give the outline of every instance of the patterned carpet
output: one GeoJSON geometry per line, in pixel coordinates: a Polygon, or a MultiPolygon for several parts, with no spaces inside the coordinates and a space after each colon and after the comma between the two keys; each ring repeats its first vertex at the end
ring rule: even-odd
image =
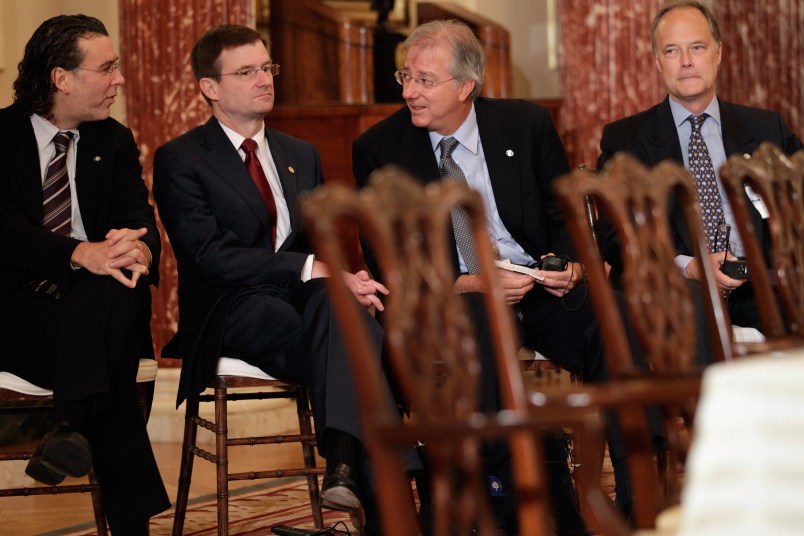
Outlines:
{"type": "MultiPolygon", "coordinates": [[[[312,517],[309,503],[306,481],[297,479],[287,479],[283,481],[261,484],[240,489],[231,494],[229,508],[229,535],[234,536],[257,536],[272,535],[270,528],[275,525],[285,525],[313,529],[312,517]]],[[[215,496],[207,496],[191,501],[188,508],[183,532],[184,536],[208,536],[217,534],[217,517],[215,496]]],[[[150,530],[151,536],[163,536],[171,534],[174,514],[175,510],[171,509],[151,519],[150,530]]],[[[324,526],[331,526],[340,521],[345,522],[350,530],[354,530],[346,513],[324,510],[324,526]]],[[[65,536],[97,536],[94,526],[85,526],[80,529],[58,534],[65,536]]]]}

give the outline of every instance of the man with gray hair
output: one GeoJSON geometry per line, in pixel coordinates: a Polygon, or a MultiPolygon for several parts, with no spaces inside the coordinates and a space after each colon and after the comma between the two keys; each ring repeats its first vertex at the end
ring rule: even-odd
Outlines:
{"type": "MultiPolygon", "coordinates": [[[[458,177],[482,195],[487,213],[489,233],[501,257],[509,259],[512,264],[536,267],[535,277],[500,268],[499,277],[508,303],[515,309],[523,342],[567,368],[582,371],[585,378],[594,380],[602,374],[602,348],[590,303],[586,301],[582,267],[566,257],[574,252],[561,212],[551,193],[552,180],[570,171],[564,149],[547,110],[529,101],[479,98],[483,83],[485,60],[481,43],[467,26],[457,21],[434,21],[418,27],[404,43],[405,64],[394,76],[401,87],[406,106],[363,133],[353,144],[353,171],[359,188],[366,185],[372,170],[394,163],[425,183],[458,177]],[[540,260],[550,254],[563,257],[558,270],[541,270],[540,260]]],[[[482,305],[483,285],[476,269],[473,251],[465,246],[456,233],[455,262],[455,290],[464,294],[475,319],[484,362],[480,407],[491,409],[499,406],[497,383],[482,305]]],[[[553,452],[549,465],[553,506],[560,534],[586,534],[573,498],[571,483],[558,441],[548,441],[548,452],[553,452]]],[[[505,493],[503,521],[506,534],[516,534],[515,500],[505,448],[493,447],[485,454],[489,473],[501,478],[505,493]]],[[[366,260],[376,279],[383,278],[372,252],[365,249],[366,260]]]]}

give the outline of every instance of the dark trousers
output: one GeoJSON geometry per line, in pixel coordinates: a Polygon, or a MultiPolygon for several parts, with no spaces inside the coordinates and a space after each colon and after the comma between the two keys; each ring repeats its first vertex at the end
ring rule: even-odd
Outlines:
{"type": "Polygon", "coordinates": [[[93,463],[102,491],[105,511],[112,531],[124,532],[128,527],[140,525],[152,516],[171,507],[156,464],[140,409],[136,389],[136,375],[140,357],[152,354],[149,331],[150,309],[150,290],[143,279],[135,289],[129,289],[107,276],[97,276],[82,270],[76,272],[74,284],[61,300],[57,300],[48,295],[33,292],[28,285],[21,286],[0,305],[0,338],[4,343],[2,368],[38,385],[53,389],[57,418],[68,421],[89,440],[93,453],[93,463]]]}
{"type": "MultiPolygon", "coordinates": [[[[254,287],[241,293],[232,302],[224,329],[222,355],[239,358],[260,368],[272,376],[304,385],[309,389],[316,428],[319,451],[326,456],[325,429],[330,428],[347,433],[361,441],[362,435],[359,420],[357,393],[344,341],[344,335],[333,312],[324,279],[313,279],[289,295],[286,290],[266,285],[254,287]]],[[[382,343],[383,331],[366,310],[366,324],[379,354],[382,343]]],[[[389,389],[389,404],[392,403],[389,389]]]]}

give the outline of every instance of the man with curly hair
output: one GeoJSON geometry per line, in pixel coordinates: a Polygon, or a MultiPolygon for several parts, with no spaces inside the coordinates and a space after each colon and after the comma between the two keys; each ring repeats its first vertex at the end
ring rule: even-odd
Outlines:
{"type": "Polygon", "coordinates": [[[142,180],[139,152],[131,131],[108,116],[119,87],[125,83],[109,35],[101,21],[84,15],[61,15],[43,22],[27,43],[14,88],[14,103],[0,112],[0,336],[4,344],[0,369],[54,392],[56,423],[40,444],[25,471],[35,479],[54,486],[68,476],[84,476],[93,466],[101,488],[108,524],[115,535],[146,535],[148,519],[170,506],[149,441],[138,403],[136,380],[139,358],[152,350],[148,326],[150,315],[150,284],[157,284],[160,240],[146,186],[142,180]]]}

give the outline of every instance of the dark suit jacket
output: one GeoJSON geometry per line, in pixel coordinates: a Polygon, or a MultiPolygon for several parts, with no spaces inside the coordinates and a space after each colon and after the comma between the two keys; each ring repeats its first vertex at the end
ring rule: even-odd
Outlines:
{"type": "MultiPolygon", "coordinates": [[[[668,159],[683,163],[683,157],[668,98],[645,111],[604,126],[600,145],[602,153],[597,163],[598,171],[616,153],[622,151],[630,153],[650,167],[668,159]]],[[[773,142],[789,155],[802,148],[802,141],[789,131],[782,117],[776,112],[737,105],[719,100],[723,142],[727,157],[733,154],[751,154],[764,140],[773,142]]],[[[683,214],[674,206],[670,206],[670,215],[678,254],[693,255],[693,248],[683,221],[683,214]]],[[[749,202],[756,229],[763,228],[761,216],[749,202]]],[[[607,253],[611,256],[613,252],[609,249],[607,253]]]]}
{"type": "MultiPolygon", "coordinates": [[[[17,287],[32,280],[45,278],[57,282],[61,288],[69,289],[74,273],[70,266],[70,258],[79,241],[42,229],[43,193],[38,149],[30,117],[16,104],[0,110],[0,236],[0,302],[17,287]]],[[[151,273],[147,279],[155,285],[158,281],[158,270],[161,245],[152,207],[148,203],[148,191],[142,179],[139,152],[131,132],[112,118],[80,125],[76,167],[76,185],[80,211],[89,241],[102,241],[111,228],[147,228],[148,232],[142,239],[149,247],[153,257],[151,273]]]]}
{"type": "MultiPolygon", "coordinates": [[[[573,248],[561,211],[554,199],[551,189],[553,180],[569,171],[564,149],[547,110],[529,102],[518,100],[478,98],[475,103],[478,127],[494,196],[502,222],[517,242],[535,259],[549,252],[560,254],[572,254],[573,248]]],[[[372,171],[388,164],[396,164],[424,183],[440,180],[437,161],[426,129],[412,125],[409,109],[405,107],[364,132],[353,144],[353,171],[358,187],[366,186],[372,171]]],[[[366,251],[366,262],[375,275],[379,276],[378,266],[370,251],[366,251]]]]}
{"type": "Polygon", "coordinates": [[[189,395],[201,392],[213,377],[222,341],[224,324],[231,302],[239,291],[253,285],[268,284],[290,292],[301,284],[300,275],[311,248],[301,231],[300,216],[297,205],[298,195],[323,183],[319,154],[313,145],[271,129],[266,129],[268,144],[276,166],[290,214],[291,233],[276,253],[271,249],[270,227],[264,204],[241,158],[214,116],[206,123],[163,145],[156,151],[154,166],[154,196],[177,259],[179,276],[179,328],[181,355],[184,359],[178,394],[179,403],[189,395]]]}

